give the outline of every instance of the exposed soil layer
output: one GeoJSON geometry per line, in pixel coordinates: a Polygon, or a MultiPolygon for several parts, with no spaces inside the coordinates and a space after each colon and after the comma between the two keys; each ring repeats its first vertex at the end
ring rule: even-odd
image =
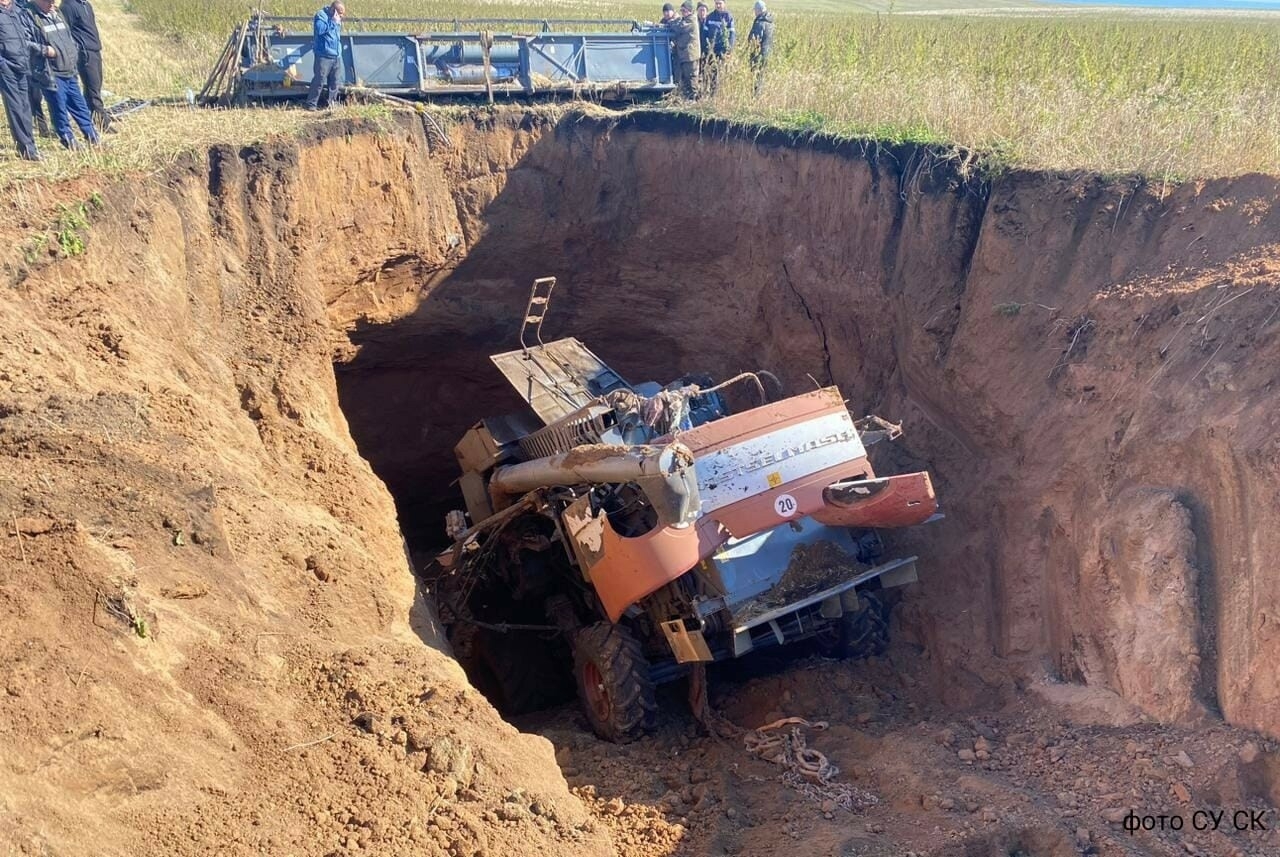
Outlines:
{"type": "Polygon", "coordinates": [[[107,189],[84,255],[40,264],[0,299],[0,512],[0,640],[0,839],[18,853],[184,854],[223,853],[778,853],[806,844],[830,854],[1275,853],[1280,843],[1260,835],[1123,837],[1106,817],[1120,810],[1275,805],[1278,757],[1265,735],[1280,736],[1280,586],[1267,561],[1280,550],[1280,214],[1276,181],[1260,177],[1161,189],[1084,177],[1012,174],[989,185],[962,179],[927,152],[751,137],[648,113],[616,119],[490,114],[453,126],[447,148],[412,124],[334,127],[314,140],[208,153],[158,180],[107,189]],[[904,421],[906,437],[877,447],[879,469],[929,468],[948,519],[897,536],[890,550],[920,554],[921,579],[896,611],[894,660],[855,666],[818,662],[763,678],[722,677],[717,703],[744,728],[780,712],[830,719],[834,727],[813,741],[883,802],[858,819],[816,809],[731,745],[685,736],[691,721],[673,706],[658,737],[623,751],[594,742],[566,711],[529,723],[556,742],[576,796],[554,763],[551,743],[503,724],[444,651],[429,603],[415,588],[395,516],[416,550],[433,545],[456,498],[451,446],[475,419],[519,407],[487,355],[513,347],[532,278],[560,277],[545,335],[576,335],[632,381],[768,368],[792,391],[837,382],[854,410],[904,421]]]}

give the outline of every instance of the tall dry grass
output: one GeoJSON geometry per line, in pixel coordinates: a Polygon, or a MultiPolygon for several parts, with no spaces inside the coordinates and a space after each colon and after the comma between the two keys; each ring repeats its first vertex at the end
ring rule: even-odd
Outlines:
{"type": "Polygon", "coordinates": [[[1050,169],[1084,169],[1172,178],[1280,171],[1280,82],[1273,70],[1280,66],[1280,25],[1271,19],[1163,20],[1149,17],[929,18],[882,16],[878,18],[808,18],[783,27],[779,51],[758,97],[746,63],[734,62],[718,97],[696,109],[736,119],[839,134],[964,146],[987,152],[997,164],[1050,169]]]}

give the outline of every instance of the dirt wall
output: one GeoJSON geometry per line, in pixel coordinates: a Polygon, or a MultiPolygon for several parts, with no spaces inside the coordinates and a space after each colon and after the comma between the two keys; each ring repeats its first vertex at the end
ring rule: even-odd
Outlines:
{"type": "Polygon", "coordinates": [[[1280,735],[1276,579],[1267,572],[1278,518],[1276,182],[1257,177],[1172,190],[1079,177],[1011,174],[985,186],[917,150],[786,143],[644,115],[622,120],[498,115],[453,125],[447,149],[412,122],[379,128],[338,125],[314,140],[211,152],[158,180],[109,189],[82,256],[42,264],[0,299],[0,455],[4,455],[0,635],[12,655],[0,667],[0,836],[33,853],[324,853],[328,850],[607,853],[609,842],[566,790],[547,744],[503,725],[440,649],[429,608],[414,590],[384,479],[411,534],[432,532],[454,476],[447,451],[470,421],[515,405],[485,356],[513,344],[530,279],[549,273],[562,278],[547,335],[576,334],[631,379],[774,368],[792,391],[834,379],[858,409],[905,421],[907,436],[878,463],[933,470],[948,517],[895,546],[921,554],[922,579],[899,617],[905,638],[920,645],[939,695],[955,705],[988,704],[1046,677],[1110,687],[1154,717],[1187,722],[1220,711],[1230,722],[1280,735]]]}
{"type": "Polygon", "coordinates": [[[450,199],[450,183],[417,137],[386,142],[370,129],[339,127],[334,138],[241,151],[216,149],[155,181],[124,184],[105,192],[83,256],[43,263],[1,297],[0,504],[5,517],[0,587],[0,842],[14,854],[333,854],[613,853],[606,835],[568,792],[548,742],[504,724],[452,661],[408,565],[391,497],[355,449],[339,404],[332,369],[335,336],[325,303],[336,276],[325,265],[361,270],[361,259],[389,259],[405,241],[418,254],[433,246],[404,226],[433,216],[430,200],[450,199]],[[384,194],[385,208],[343,209],[346,202],[384,194]],[[376,229],[382,210],[401,224],[394,235],[376,229]],[[333,156],[355,159],[335,170],[333,156]]]}

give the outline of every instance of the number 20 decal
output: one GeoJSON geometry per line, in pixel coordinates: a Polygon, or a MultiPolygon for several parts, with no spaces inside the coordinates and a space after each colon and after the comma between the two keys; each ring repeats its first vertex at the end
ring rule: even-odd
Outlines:
{"type": "Polygon", "coordinates": [[[775,511],[780,517],[789,518],[795,515],[798,510],[798,504],[793,495],[787,494],[781,494],[775,498],[775,511]]]}

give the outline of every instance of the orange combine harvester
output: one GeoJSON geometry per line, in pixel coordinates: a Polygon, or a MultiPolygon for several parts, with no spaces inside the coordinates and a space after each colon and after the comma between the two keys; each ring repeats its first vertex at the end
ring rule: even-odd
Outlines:
{"type": "Polygon", "coordinates": [[[708,377],[684,377],[668,385],[627,383],[575,338],[542,343],[541,328],[555,280],[535,282],[517,349],[491,358],[529,405],[532,413],[483,419],[456,446],[467,512],[451,512],[446,524],[454,545],[440,556],[435,591],[456,652],[477,686],[509,714],[540,707],[568,689],[570,670],[589,722],[601,737],[624,742],[654,726],[656,685],[700,664],[742,656],[766,647],[812,639],[827,655],[844,657],[877,654],[887,645],[889,590],[916,580],[914,556],[885,560],[877,530],[917,525],[937,516],[937,502],[928,472],[877,477],[867,457],[866,445],[898,436],[899,428],[875,417],[854,421],[834,386],[768,402],[768,387],[780,386],[769,372],[744,373],[717,385],[708,377]],[[731,414],[726,392],[732,389],[765,401],[731,414]]]}

